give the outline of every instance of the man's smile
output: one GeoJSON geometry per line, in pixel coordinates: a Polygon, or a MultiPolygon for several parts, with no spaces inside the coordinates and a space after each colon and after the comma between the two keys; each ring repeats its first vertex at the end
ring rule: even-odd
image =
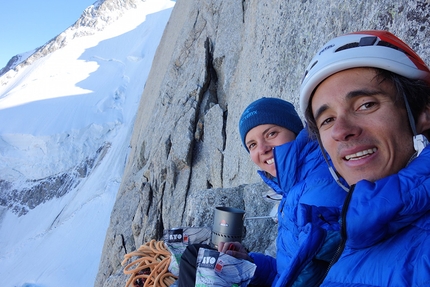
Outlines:
{"type": "Polygon", "coordinates": [[[349,161],[350,160],[357,160],[362,159],[362,158],[374,153],[377,151],[377,148],[371,148],[373,149],[368,149],[361,151],[358,152],[353,154],[347,155],[346,154],[345,159],[349,161]]]}

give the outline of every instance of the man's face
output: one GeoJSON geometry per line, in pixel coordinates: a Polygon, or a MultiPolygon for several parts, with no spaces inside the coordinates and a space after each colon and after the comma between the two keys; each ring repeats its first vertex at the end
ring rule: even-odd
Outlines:
{"type": "Polygon", "coordinates": [[[261,169],[269,173],[276,178],[276,168],[274,162],[273,152],[272,148],[294,140],[296,136],[293,132],[283,127],[277,125],[269,124],[265,124],[257,126],[252,129],[246,134],[245,141],[246,146],[249,150],[252,161],[261,169]]]}
{"type": "Polygon", "coordinates": [[[376,70],[367,68],[355,68],[336,73],[322,82],[316,90],[311,102],[312,112],[318,128],[323,146],[330,156],[336,169],[345,180],[351,185],[362,179],[373,181],[397,172],[406,165],[414,152],[412,134],[404,105],[394,103],[395,95],[395,90],[392,84],[386,81],[380,83],[376,77],[376,70]]]}

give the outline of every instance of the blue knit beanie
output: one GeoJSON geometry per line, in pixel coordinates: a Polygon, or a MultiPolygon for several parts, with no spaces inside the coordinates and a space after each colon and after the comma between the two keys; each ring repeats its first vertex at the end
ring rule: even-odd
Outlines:
{"type": "Polygon", "coordinates": [[[254,127],[265,124],[274,124],[285,128],[293,132],[296,136],[303,128],[303,124],[294,107],[292,104],[284,100],[277,98],[269,98],[263,97],[253,102],[246,108],[241,116],[239,123],[239,130],[242,142],[247,151],[249,151],[245,143],[245,138],[248,132],[254,127]]]}

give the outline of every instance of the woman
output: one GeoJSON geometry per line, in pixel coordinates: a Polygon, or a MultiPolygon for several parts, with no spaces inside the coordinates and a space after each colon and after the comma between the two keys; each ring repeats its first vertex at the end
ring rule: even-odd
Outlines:
{"type": "MultiPolygon", "coordinates": [[[[258,172],[265,183],[282,196],[278,211],[277,254],[276,258],[259,253],[249,252],[238,242],[228,242],[219,244],[218,251],[226,253],[237,258],[245,259],[255,263],[257,268],[250,285],[265,286],[313,286],[324,274],[340,240],[339,227],[339,219],[340,209],[346,194],[333,179],[325,163],[316,141],[309,139],[307,131],[303,127],[302,122],[291,103],[277,98],[261,98],[250,104],[243,113],[239,122],[239,130],[242,142],[254,163],[262,169],[258,172]]],[[[193,246],[182,256],[179,279],[179,286],[192,286],[193,269],[195,274],[195,257],[199,246],[193,246]]]]}

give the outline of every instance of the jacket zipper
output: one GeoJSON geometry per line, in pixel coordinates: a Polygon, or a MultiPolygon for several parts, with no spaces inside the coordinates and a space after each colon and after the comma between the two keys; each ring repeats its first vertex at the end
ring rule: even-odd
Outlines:
{"type": "Polygon", "coordinates": [[[351,200],[352,194],[355,188],[355,185],[352,185],[345,199],[344,204],[342,208],[341,215],[341,241],[335,253],[326,270],[325,274],[321,278],[317,285],[318,286],[320,286],[323,282],[331,268],[338,260],[343,252],[345,247],[347,238],[346,225],[346,214],[351,200]]]}

